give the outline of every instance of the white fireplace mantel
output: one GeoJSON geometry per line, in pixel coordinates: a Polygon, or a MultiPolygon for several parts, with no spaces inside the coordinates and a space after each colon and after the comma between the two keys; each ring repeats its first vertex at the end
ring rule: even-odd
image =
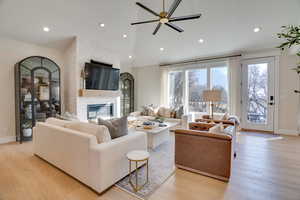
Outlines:
{"type": "Polygon", "coordinates": [[[112,104],[114,105],[113,112],[113,117],[120,117],[120,91],[115,91],[95,90],[80,90],[80,94],[78,98],[77,99],[77,114],[78,118],[82,121],[87,121],[87,106],[89,105],[102,104],[112,104]]]}
{"type": "Polygon", "coordinates": [[[79,92],[79,96],[82,97],[94,97],[111,98],[116,98],[121,96],[121,92],[118,90],[119,91],[105,90],[91,90],[81,89],[79,92]]]}

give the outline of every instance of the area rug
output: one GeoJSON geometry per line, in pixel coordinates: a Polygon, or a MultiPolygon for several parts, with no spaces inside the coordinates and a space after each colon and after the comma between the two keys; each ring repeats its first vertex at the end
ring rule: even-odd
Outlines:
{"type": "MultiPolygon", "coordinates": [[[[159,146],[153,150],[149,150],[150,154],[149,165],[149,181],[140,191],[136,192],[132,189],[132,187],[129,183],[129,176],[127,176],[121,180],[116,184],[117,187],[138,197],[142,199],[148,199],[151,194],[156,190],[175,172],[174,157],[174,135],[175,134],[171,133],[170,141],[164,143],[159,146]]],[[[141,185],[146,181],[146,167],[144,166],[139,169],[138,174],[138,181],[141,185]]],[[[132,180],[135,180],[135,172],[132,176],[132,180]]]]}

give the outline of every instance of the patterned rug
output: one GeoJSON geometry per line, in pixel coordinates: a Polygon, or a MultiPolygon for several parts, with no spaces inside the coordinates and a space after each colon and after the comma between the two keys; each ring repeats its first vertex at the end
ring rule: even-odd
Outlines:
{"type": "MultiPolygon", "coordinates": [[[[116,186],[125,191],[135,195],[143,199],[148,199],[151,194],[157,189],[175,172],[174,157],[174,134],[171,132],[170,141],[164,143],[159,146],[153,150],[149,150],[150,154],[149,165],[149,181],[139,192],[134,192],[134,191],[129,183],[129,176],[127,176],[118,182],[116,186]]],[[[138,174],[138,182],[141,184],[145,183],[146,179],[146,167],[144,166],[139,169],[138,174]]],[[[132,175],[132,180],[135,180],[135,175],[132,175]]]]}

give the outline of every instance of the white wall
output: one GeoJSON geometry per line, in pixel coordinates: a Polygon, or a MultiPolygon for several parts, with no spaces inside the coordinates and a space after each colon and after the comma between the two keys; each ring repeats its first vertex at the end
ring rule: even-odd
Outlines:
{"type": "MultiPolygon", "coordinates": [[[[81,103],[85,104],[90,99],[88,98],[79,97],[79,90],[83,88],[83,81],[80,76],[82,71],[84,68],[86,62],[90,62],[91,59],[106,63],[113,64],[113,68],[120,68],[121,73],[126,72],[132,73],[132,68],[129,66],[123,66],[125,67],[120,66],[120,61],[119,57],[116,53],[102,47],[99,43],[88,40],[83,40],[82,38],[76,37],[67,49],[65,53],[66,61],[66,71],[65,75],[66,79],[66,88],[65,92],[66,98],[66,111],[74,113],[78,113],[79,109],[81,109],[81,103]]],[[[98,98],[101,99],[101,97],[98,98]]]]}
{"type": "Polygon", "coordinates": [[[77,97],[77,92],[78,94],[77,87],[77,71],[78,65],[77,56],[78,52],[77,45],[77,38],[74,38],[70,45],[68,47],[65,51],[64,55],[63,55],[65,60],[64,75],[63,73],[64,79],[64,97],[65,95],[64,108],[66,109],[62,110],[66,112],[76,113],[77,97]]]}
{"type": "Polygon", "coordinates": [[[280,132],[285,133],[294,133],[298,128],[298,124],[297,126],[298,121],[299,103],[299,94],[294,93],[294,90],[299,90],[299,75],[294,71],[290,69],[296,66],[297,60],[299,63],[299,58],[294,55],[292,56],[280,56],[280,66],[279,70],[280,76],[280,85],[279,89],[280,93],[279,106],[279,126],[280,132]]]}
{"type": "Polygon", "coordinates": [[[160,105],[160,100],[161,100],[160,96],[161,92],[161,78],[159,66],[151,66],[147,67],[133,68],[133,74],[135,78],[135,108],[136,110],[140,110],[143,105],[153,104],[157,106],[160,105]]]}
{"type": "MultiPolygon", "coordinates": [[[[63,68],[64,64],[62,53],[58,50],[46,48],[39,46],[2,37],[0,37],[0,89],[1,93],[0,104],[0,143],[3,141],[10,141],[15,138],[15,99],[14,76],[14,65],[18,62],[27,57],[32,56],[41,56],[48,57],[59,65],[61,69],[61,73],[63,74],[64,70],[63,68]]],[[[62,99],[64,95],[62,92],[62,99]]],[[[63,75],[62,80],[63,82],[63,75]]]]}

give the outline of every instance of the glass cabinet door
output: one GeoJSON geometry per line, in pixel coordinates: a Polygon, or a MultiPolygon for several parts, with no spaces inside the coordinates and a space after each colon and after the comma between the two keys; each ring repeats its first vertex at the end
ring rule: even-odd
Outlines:
{"type": "Polygon", "coordinates": [[[132,112],[134,111],[134,80],[132,75],[128,73],[122,73],[121,76],[121,83],[120,81],[121,86],[120,86],[122,94],[121,97],[121,113],[123,116],[127,116],[128,115],[132,112]]]}
{"type": "Polygon", "coordinates": [[[50,91],[50,72],[47,70],[43,68],[37,68],[37,69],[33,71],[32,77],[34,81],[34,85],[33,89],[34,93],[32,101],[33,101],[34,108],[34,112],[32,113],[34,121],[34,125],[38,122],[44,122],[47,118],[52,116],[51,100],[50,97],[51,96],[50,91]]]}
{"type": "Polygon", "coordinates": [[[60,114],[61,107],[60,88],[60,70],[57,64],[47,58],[37,56],[33,56],[25,59],[18,63],[17,63],[15,72],[16,82],[16,122],[17,140],[23,141],[32,140],[32,128],[35,126],[36,122],[44,122],[47,118],[56,116],[56,114],[60,114]]]}

